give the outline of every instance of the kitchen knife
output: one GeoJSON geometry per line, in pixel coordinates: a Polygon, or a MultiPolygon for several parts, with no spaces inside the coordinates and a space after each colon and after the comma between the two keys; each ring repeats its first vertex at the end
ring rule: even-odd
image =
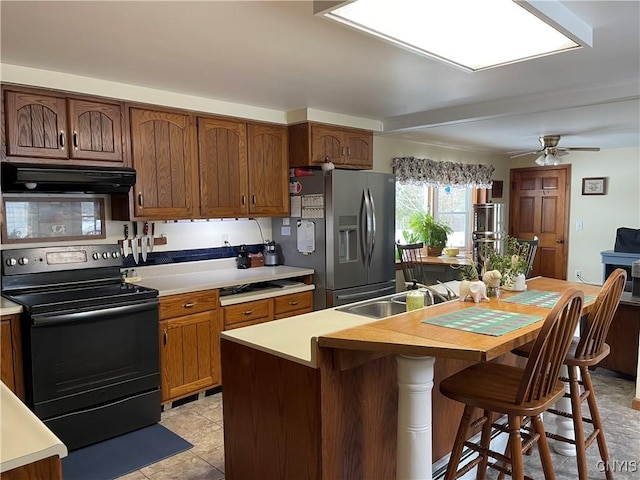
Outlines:
{"type": "Polygon", "coordinates": [[[152,252],[154,247],[155,226],[155,225],[152,221],[151,226],[151,233],[150,238],[149,251],[152,252]]]}
{"type": "Polygon", "coordinates": [[[124,224],[124,239],[122,244],[123,254],[123,258],[127,258],[129,253],[128,251],[129,243],[129,238],[128,240],[129,232],[129,228],[128,224],[124,224]]]}
{"type": "Polygon", "coordinates": [[[133,257],[136,264],[137,264],[139,260],[138,249],[138,232],[137,223],[135,220],[133,223],[133,232],[132,251],[133,257]]]}
{"type": "Polygon", "coordinates": [[[146,262],[147,258],[148,238],[148,222],[145,221],[143,224],[143,229],[141,241],[142,243],[141,249],[142,261],[146,262]]]}

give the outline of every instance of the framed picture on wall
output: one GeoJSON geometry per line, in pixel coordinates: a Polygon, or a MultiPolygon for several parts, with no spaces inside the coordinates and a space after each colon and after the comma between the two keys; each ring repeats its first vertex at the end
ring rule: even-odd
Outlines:
{"type": "Polygon", "coordinates": [[[502,198],[503,194],[503,181],[499,180],[495,180],[492,184],[492,190],[491,194],[492,198],[502,198]]]}
{"type": "Polygon", "coordinates": [[[582,195],[605,195],[605,177],[591,177],[587,178],[582,178],[582,195]]]}

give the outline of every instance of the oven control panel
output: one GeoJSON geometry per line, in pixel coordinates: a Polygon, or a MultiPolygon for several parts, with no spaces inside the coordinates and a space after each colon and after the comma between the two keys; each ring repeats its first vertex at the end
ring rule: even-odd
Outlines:
{"type": "Polygon", "coordinates": [[[110,267],[121,267],[123,260],[120,245],[103,244],[105,245],[73,246],[57,247],[23,248],[6,250],[2,250],[2,275],[11,275],[91,268],[110,267]]]}

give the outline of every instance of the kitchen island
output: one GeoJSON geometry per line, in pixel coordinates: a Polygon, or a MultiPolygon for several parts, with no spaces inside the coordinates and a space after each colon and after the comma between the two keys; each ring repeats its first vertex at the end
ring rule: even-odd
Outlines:
{"type": "MultiPolygon", "coordinates": [[[[222,364],[225,389],[224,404],[226,472],[229,478],[395,478],[431,478],[431,461],[445,457],[451,448],[462,406],[444,400],[437,389],[440,381],[471,364],[482,361],[512,361],[510,350],[534,339],[541,325],[540,321],[498,337],[460,331],[422,323],[423,319],[472,307],[474,303],[453,301],[377,321],[334,310],[326,310],[287,319],[287,323],[276,322],[222,333],[222,364]],[[408,372],[423,376],[411,385],[404,376],[408,372]],[[432,410],[436,421],[430,422],[432,410]]],[[[597,295],[599,287],[540,278],[529,280],[529,288],[561,292],[572,285],[589,295],[597,295]]],[[[477,307],[532,314],[544,318],[550,309],[515,304],[494,299],[477,307]]],[[[594,304],[592,300],[585,304],[583,313],[587,313],[594,304]]]]}

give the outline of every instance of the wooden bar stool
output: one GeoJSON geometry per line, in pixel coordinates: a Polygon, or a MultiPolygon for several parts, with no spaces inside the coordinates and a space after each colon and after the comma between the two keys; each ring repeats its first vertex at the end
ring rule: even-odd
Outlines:
{"type": "Polygon", "coordinates": [[[441,382],[440,390],[445,396],[465,404],[464,409],[444,480],[453,480],[467,472],[477,465],[477,479],[485,479],[487,467],[491,467],[518,480],[524,480],[522,453],[537,443],[540,454],[545,479],[555,479],[550,453],[542,421],[541,414],[564,395],[564,384],[559,380],[558,375],[576,329],[584,299],[583,293],[575,288],[567,290],[547,316],[534,344],[524,369],[502,364],[480,363],[467,368],[441,382]],[[509,420],[504,429],[509,433],[508,456],[489,449],[493,418],[495,414],[501,415],[506,414],[509,420]],[[465,446],[480,454],[458,470],[458,465],[465,446]],[[469,429],[482,425],[481,439],[479,444],[467,441],[469,429]],[[471,423],[472,414],[475,408],[483,409],[483,416],[471,423]],[[531,428],[527,430],[522,429],[524,416],[531,419],[531,428]],[[499,462],[489,462],[490,457],[499,462]]]}
{"type": "MultiPolygon", "coordinates": [[[[573,419],[575,439],[571,439],[551,433],[546,433],[549,438],[575,445],[579,480],[589,480],[586,457],[586,449],[597,439],[600,456],[605,468],[606,479],[612,480],[613,476],[609,464],[609,456],[589,369],[595,366],[610,353],[610,347],[605,342],[608,331],[621,298],[627,276],[626,271],[622,269],[617,269],[610,274],[595,301],[594,307],[588,316],[581,337],[573,339],[564,361],[568,371],[568,378],[561,377],[561,381],[569,383],[570,393],[565,395],[571,399],[571,413],[552,408],[548,412],[573,419]],[[586,399],[588,405],[590,418],[583,417],[581,406],[586,399]],[[586,437],[584,427],[585,421],[593,426],[593,431],[586,437]]],[[[516,355],[529,356],[533,345],[531,343],[513,351],[516,355]]]]}

